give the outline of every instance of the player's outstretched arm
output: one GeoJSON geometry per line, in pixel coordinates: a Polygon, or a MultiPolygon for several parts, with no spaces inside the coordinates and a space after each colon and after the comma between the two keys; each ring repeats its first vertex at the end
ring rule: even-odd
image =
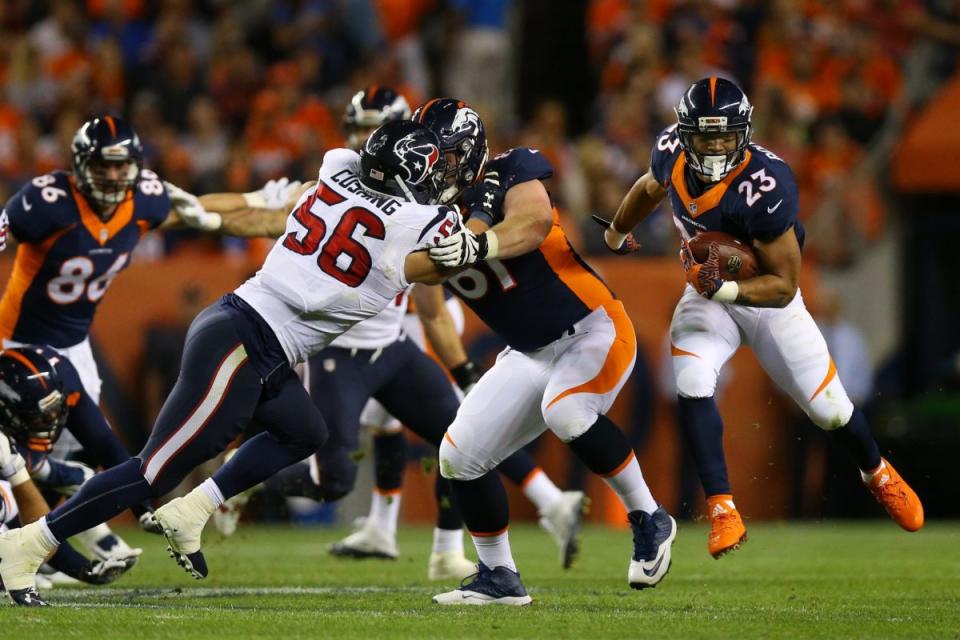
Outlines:
{"type": "Polygon", "coordinates": [[[416,312],[424,329],[424,334],[443,364],[449,369],[453,369],[465,363],[468,358],[452,317],[444,299],[442,287],[421,284],[412,288],[411,294],[416,312]]]}
{"type": "Polygon", "coordinates": [[[623,199],[609,227],[605,232],[604,237],[607,246],[614,251],[619,250],[633,228],[651,214],[667,194],[667,189],[657,181],[652,172],[648,170],[634,184],[623,199]]]}
{"type": "Polygon", "coordinates": [[[424,249],[408,254],[405,259],[404,269],[407,282],[431,285],[439,284],[461,271],[466,267],[445,267],[433,261],[429,256],[428,250],[424,249]]]}
{"type": "Polygon", "coordinates": [[[737,282],[739,289],[736,303],[747,306],[781,308],[787,306],[794,298],[798,289],[801,264],[801,251],[794,229],[791,227],[779,236],[769,241],[754,240],[753,247],[757,256],[761,275],[737,282]]]}

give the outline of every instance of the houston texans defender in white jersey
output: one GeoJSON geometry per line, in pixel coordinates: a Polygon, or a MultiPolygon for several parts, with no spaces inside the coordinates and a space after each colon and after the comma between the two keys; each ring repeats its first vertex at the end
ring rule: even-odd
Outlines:
{"type": "Polygon", "coordinates": [[[289,219],[287,236],[275,245],[259,274],[197,316],[187,335],[178,382],[163,406],[147,444],[137,457],[94,476],[73,497],[38,522],[0,536],[0,576],[8,590],[32,589],[34,574],[46,556],[59,542],[115,515],[132,503],[169,492],[192,468],[216,455],[254,418],[268,429],[243,444],[229,463],[188,495],[170,502],[154,514],[176,560],[196,578],[208,573],[199,542],[205,522],[224,499],[250,488],[285,467],[315,453],[327,438],[325,423],[292,369],[359,321],[374,316],[413,281],[438,283],[447,275],[421,250],[461,225],[458,213],[447,207],[419,204],[436,202],[442,186],[444,166],[436,136],[421,125],[406,121],[387,123],[371,136],[360,156],[350,150],[335,150],[326,154],[317,185],[305,193],[289,219]]]}
{"type": "Polygon", "coordinates": [[[765,370],[819,427],[830,432],[852,455],[866,485],[895,521],[906,530],[914,531],[923,526],[923,509],[918,497],[880,454],[863,414],[849,401],[821,333],[806,308],[797,286],[805,231],[798,219],[798,195],[793,172],[778,156],[750,141],[752,105],[738,86],[721,78],[709,77],[690,85],[676,108],[678,123],[660,134],[653,150],[650,170],[632,187],[604,235],[609,248],[620,253],[630,231],[668,195],[684,244],[682,256],[689,283],[674,313],[670,333],[681,426],[698,466],[713,522],[707,548],[715,558],[737,548],[746,538],[746,531],[732,498],[722,446],[722,422],[713,397],[719,371],[743,342],[752,347],[765,370]],[[723,231],[735,235],[755,249],[762,273],[739,283],[722,281],[715,247],[703,264],[694,263],[685,242],[700,231],[723,231]]]}

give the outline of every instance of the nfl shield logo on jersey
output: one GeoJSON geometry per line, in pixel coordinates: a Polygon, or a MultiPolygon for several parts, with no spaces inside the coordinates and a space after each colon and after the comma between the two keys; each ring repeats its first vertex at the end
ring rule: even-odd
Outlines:
{"type": "Polygon", "coordinates": [[[698,205],[694,202],[689,202],[687,206],[688,209],[691,214],[696,214],[698,210],[698,205]]]}

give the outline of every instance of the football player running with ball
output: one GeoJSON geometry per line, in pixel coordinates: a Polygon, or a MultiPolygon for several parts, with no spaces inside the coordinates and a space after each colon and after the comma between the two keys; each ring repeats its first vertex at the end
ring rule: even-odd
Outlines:
{"type": "Polygon", "coordinates": [[[750,141],[752,106],[740,88],[728,80],[710,76],[691,85],[676,106],[677,122],[661,133],[653,149],[650,169],[632,186],[604,234],[608,248],[620,253],[632,239],[628,233],[668,196],[683,240],[682,256],[688,283],[671,321],[670,336],[681,428],[696,461],[712,519],[707,548],[715,558],[738,548],[746,540],[746,529],[733,501],[722,445],[722,422],[714,397],[719,371],[742,343],[751,346],[765,371],[811,418],[853,456],[864,483],[896,523],[909,532],[922,528],[924,517],[921,501],[888,461],[882,458],[863,413],[850,402],[820,331],[805,306],[798,285],[805,231],[798,219],[798,190],[792,170],[777,155],[750,141]],[[754,248],[761,274],[736,282],[722,280],[716,246],[712,246],[705,262],[696,263],[686,245],[694,235],[707,230],[730,233],[754,248]]]}
{"type": "Polygon", "coordinates": [[[527,604],[531,601],[517,571],[508,540],[508,502],[498,474],[489,472],[505,459],[549,429],[568,445],[590,470],[602,476],[625,504],[633,534],[633,551],[628,570],[628,584],[638,589],[657,585],[668,572],[677,524],[653,498],[625,435],[605,416],[634,366],[637,337],[622,304],[567,242],[543,180],[552,177],[552,167],[537,150],[514,148],[488,161],[483,177],[483,126],[477,114],[461,101],[448,98],[428,101],[415,112],[414,121],[423,123],[439,135],[449,171],[441,201],[460,205],[468,216],[465,228],[443,240],[429,254],[441,266],[464,269],[448,281],[448,287],[509,345],[461,404],[440,448],[440,471],[451,483],[480,558],[477,574],[458,589],[433,597],[439,604],[527,604]]]}
{"type": "MultiPolygon", "coordinates": [[[[170,492],[196,466],[218,454],[255,418],[267,429],[240,446],[233,458],[196,489],[158,509],[152,518],[162,529],[172,556],[195,578],[207,576],[207,566],[200,547],[202,529],[222,502],[316,452],[327,440],[327,426],[292,368],[357,323],[376,314],[413,282],[440,283],[451,271],[435,265],[424,250],[461,226],[459,213],[437,204],[446,165],[436,135],[410,120],[386,123],[370,137],[361,154],[342,148],[326,153],[315,186],[305,192],[288,220],[286,235],[274,245],[259,273],[198,315],[187,334],[178,381],[161,410],[146,446],[135,458],[95,475],[71,498],[43,518],[20,529],[0,535],[0,575],[7,591],[33,590],[34,576],[44,558],[63,541],[117,514],[132,504],[170,492]]],[[[223,215],[220,229],[230,234],[231,220],[223,215]]]]}

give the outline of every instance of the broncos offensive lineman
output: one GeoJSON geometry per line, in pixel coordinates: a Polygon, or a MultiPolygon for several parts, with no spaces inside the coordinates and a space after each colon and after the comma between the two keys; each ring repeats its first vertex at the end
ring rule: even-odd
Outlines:
{"type": "Polygon", "coordinates": [[[795,179],[789,167],[776,155],[751,141],[751,105],[741,89],[728,80],[709,76],[691,85],[676,106],[677,123],[660,133],[654,146],[649,171],[638,179],[624,199],[604,236],[608,247],[619,252],[629,239],[629,232],[668,196],[683,242],[682,256],[688,283],[673,316],[670,332],[681,427],[696,461],[708,503],[712,523],[707,550],[716,558],[738,547],[746,538],[746,530],[733,502],[722,446],[722,422],[713,397],[719,371],[742,343],[752,347],[764,369],[819,427],[829,432],[852,456],[868,489],[902,528],[914,532],[924,525],[923,507],[914,492],[881,455],[862,412],[851,405],[820,331],[806,309],[798,285],[804,230],[797,218],[799,204],[795,179]],[[762,274],[739,283],[720,279],[718,256],[712,247],[705,263],[694,263],[685,242],[701,230],[729,232],[754,247],[762,274]]]}
{"type": "MultiPolygon", "coordinates": [[[[309,360],[305,381],[328,426],[330,437],[324,449],[308,461],[286,469],[264,483],[284,493],[331,501],[353,490],[356,472],[357,424],[373,427],[376,483],[369,515],[353,534],[330,546],[330,552],[338,556],[396,558],[398,554],[395,537],[402,479],[406,458],[401,422],[434,446],[439,446],[447,426],[453,421],[460,399],[431,358],[424,355],[422,342],[425,335],[464,392],[480,377],[476,365],[467,358],[453,316],[463,314],[455,298],[445,304],[440,288],[421,285],[409,290],[418,315],[406,315],[407,295],[401,295],[376,316],[359,323],[309,360]],[[389,404],[390,413],[376,400],[389,404]]],[[[538,508],[541,524],[558,543],[562,565],[569,568],[577,552],[577,538],[585,497],[580,491],[561,492],[525,451],[519,451],[499,465],[499,470],[521,487],[538,508]]],[[[428,571],[429,579],[459,579],[476,571],[476,565],[464,558],[461,514],[449,496],[449,483],[438,475],[436,485],[438,513],[428,571]]],[[[343,119],[352,146],[363,142],[378,122],[410,117],[406,101],[389,88],[374,85],[354,95],[343,119]]],[[[209,194],[199,198],[200,205],[221,213],[259,202],[249,194],[209,194]]],[[[477,133],[480,144],[470,158],[482,167],[488,154],[482,126],[477,133]]],[[[287,210],[276,213],[263,212],[264,219],[277,218],[281,234],[287,210]]],[[[227,501],[228,513],[237,513],[230,503],[243,503],[245,494],[227,501]]],[[[451,201],[467,185],[461,185],[443,197],[451,201]]],[[[218,513],[214,522],[227,520],[218,513]]]]}
{"type": "MultiPolygon", "coordinates": [[[[207,575],[207,566],[199,545],[204,524],[223,501],[317,451],[327,439],[326,424],[292,369],[353,325],[378,313],[412,282],[440,283],[449,272],[436,266],[423,250],[460,226],[459,215],[450,208],[434,205],[441,190],[445,165],[435,134],[410,120],[386,123],[369,138],[361,155],[342,148],[326,153],[316,185],[303,194],[288,220],[288,233],[274,246],[258,274],[197,316],[188,332],[178,382],[164,404],[148,442],[137,457],[94,476],[75,495],[39,521],[0,536],[0,574],[9,593],[31,593],[31,602],[41,602],[33,589],[33,576],[45,557],[61,541],[111,517],[136,502],[169,492],[193,468],[222,451],[253,418],[267,429],[240,446],[233,458],[196,489],[156,510],[153,520],[162,528],[175,560],[197,579],[207,575]]],[[[232,233],[229,216],[220,220],[224,233],[232,233]]]]}
{"type": "Polygon", "coordinates": [[[550,428],[592,471],[602,476],[626,506],[635,544],[628,571],[628,584],[638,589],[657,585],[667,573],[677,523],[653,498],[626,437],[605,415],[633,368],[637,339],[622,304],[568,243],[543,181],[552,176],[552,167],[535,149],[514,148],[487,162],[483,181],[461,196],[459,191],[474,183],[483,166],[472,162],[483,126],[477,114],[460,100],[446,98],[428,101],[415,112],[413,119],[426,125],[439,136],[454,183],[443,197],[454,196],[469,215],[465,228],[440,241],[429,255],[443,267],[467,268],[448,280],[447,286],[509,345],[462,403],[440,447],[440,470],[450,480],[481,560],[474,579],[455,590],[433,597],[438,604],[527,604],[531,601],[516,569],[508,540],[509,506],[499,477],[489,470],[550,428]]]}

